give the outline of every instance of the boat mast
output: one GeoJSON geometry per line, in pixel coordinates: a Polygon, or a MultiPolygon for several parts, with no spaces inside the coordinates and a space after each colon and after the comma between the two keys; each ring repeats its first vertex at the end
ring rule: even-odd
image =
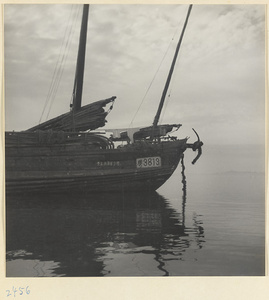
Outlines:
{"type": "Polygon", "coordinates": [[[80,37],[78,53],[77,60],[76,72],[75,76],[73,92],[73,101],[72,108],[74,112],[75,112],[81,108],[82,95],[83,85],[84,70],[85,60],[86,44],[87,34],[88,16],[89,8],[89,4],[84,4],[83,9],[82,21],[81,26],[80,37]]]}
{"type": "Polygon", "coordinates": [[[173,72],[176,61],[181,43],[183,38],[184,34],[188,21],[189,17],[192,7],[190,4],[187,15],[179,40],[170,69],[168,77],[163,91],[161,99],[159,105],[156,115],[154,119],[153,126],[153,133],[154,131],[154,130],[157,126],[164,103],[169,86],[173,72]]]}

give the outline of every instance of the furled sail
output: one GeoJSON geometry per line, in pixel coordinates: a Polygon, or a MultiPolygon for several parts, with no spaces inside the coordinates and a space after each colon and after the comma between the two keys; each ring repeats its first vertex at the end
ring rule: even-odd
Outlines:
{"type": "Polygon", "coordinates": [[[82,107],[76,111],[73,110],[69,112],[42,123],[27,130],[27,131],[46,130],[76,131],[94,130],[105,125],[106,121],[106,117],[109,112],[112,108],[114,102],[116,98],[114,95],[113,97],[95,102],[89,104],[82,107]],[[106,112],[104,108],[108,103],[112,103],[110,107],[106,112]]]}

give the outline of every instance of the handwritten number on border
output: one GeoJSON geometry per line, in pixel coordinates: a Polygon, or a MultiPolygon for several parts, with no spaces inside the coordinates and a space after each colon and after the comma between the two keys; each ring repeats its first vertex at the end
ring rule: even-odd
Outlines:
{"type": "Polygon", "coordinates": [[[12,289],[13,290],[6,290],[6,297],[9,297],[13,295],[14,298],[19,295],[20,296],[24,294],[28,295],[30,294],[30,290],[28,285],[26,288],[22,287],[17,288],[13,286],[12,289]]]}

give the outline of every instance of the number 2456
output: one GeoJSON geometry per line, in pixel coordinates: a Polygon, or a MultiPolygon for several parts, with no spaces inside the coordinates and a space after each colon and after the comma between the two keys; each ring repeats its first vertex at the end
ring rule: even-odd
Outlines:
{"type": "Polygon", "coordinates": [[[17,290],[17,288],[13,286],[12,290],[6,290],[7,294],[6,296],[8,297],[13,295],[13,297],[16,297],[16,294],[21,296],[21,295],[25,294],[29,295],[30,294],[30,290],[28,285],[26,288],[22,287],[19,287],[17,290]]]}

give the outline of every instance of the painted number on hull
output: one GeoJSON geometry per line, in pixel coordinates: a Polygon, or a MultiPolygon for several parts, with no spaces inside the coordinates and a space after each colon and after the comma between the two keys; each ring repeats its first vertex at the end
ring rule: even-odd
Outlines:
{"type": "Polygon", "coordinates": [[[139,168],[145,168],[160,167],[161,165],[161,158],[159,157],[148,157],[144,158],[140,158],[136,159],[136,167],[139,168]]]}

